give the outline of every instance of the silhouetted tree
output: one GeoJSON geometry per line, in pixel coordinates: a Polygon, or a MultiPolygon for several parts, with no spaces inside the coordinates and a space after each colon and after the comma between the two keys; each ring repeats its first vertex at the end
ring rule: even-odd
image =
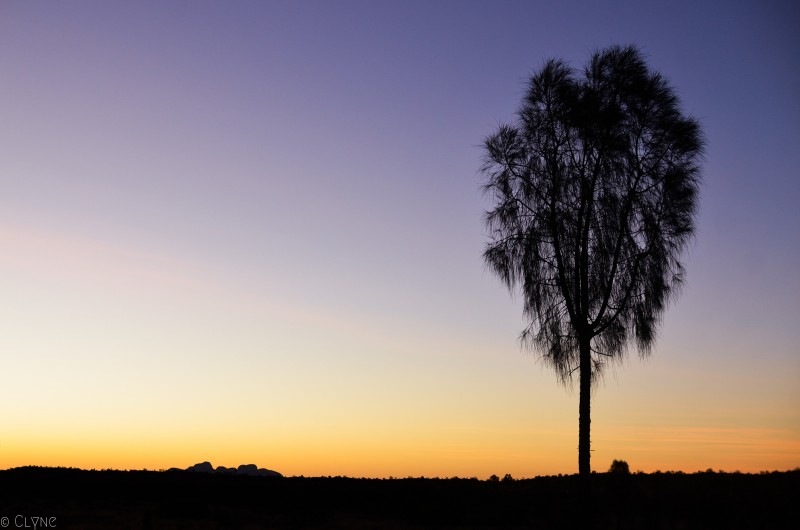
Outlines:
{"type": "Polygon", "coordinates": [[[608,472],[613,474],[624,475],[629,475],[630,471],[629,466],[627,462],[623,460],[618,460],[614,459],[610,467],[608,472]]]}
{"type": "Polygon", "coordinates": [[[595,53],[581,73],[559,60],[550,60],[532,77],[514,125],[505,125],[485,140],[484,189],[495,205],[484,217],[490,239],[484,254],[485,262],[513,292],[519,287],[523,297],[524,313],[531,321],[521,335],[522,344],[539,350],[565,384],[579,371],[579,473],[587,477],[590,472],[590,387],[607,361],[621,358],[631,342],[643,357],[651,351],[664,310],[685,276],[680,257],[692,233],[700,180],[700,162],[704,141],[697,121],[680,113],[678,98],[665,78],[648,68],[638,48],[614,46],[595,53]]]}

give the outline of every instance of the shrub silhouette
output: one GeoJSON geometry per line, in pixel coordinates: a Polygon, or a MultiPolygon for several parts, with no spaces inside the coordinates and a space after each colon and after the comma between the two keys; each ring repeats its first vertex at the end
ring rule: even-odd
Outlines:
{"type": "Polygon", "coordinates": [[[608,472],[612,474],[625,475],[629,475],[630,473],[629,466],[627,462],[623,460],[618,460],[614,459],[610,467],[608,472]]]}

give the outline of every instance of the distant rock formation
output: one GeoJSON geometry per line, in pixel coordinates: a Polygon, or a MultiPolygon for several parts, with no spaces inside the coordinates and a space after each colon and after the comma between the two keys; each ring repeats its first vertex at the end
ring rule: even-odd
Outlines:
{"type": "Polygon", "coordinates": [[[281,474],[274,471],[263,468],[257,468],[257,466],[253,464],[248,464],[246,465],[241,465],[236,469],[236,474],[242,475],[259,476],[282,476],[281,474]]]}
{"type": "MultiPolygon", "coordinates": [[[[238,468],[220,466],[215,469],[210,462],[207,461],[190,466],[185,470],[188,472],[195,472],[253,476],[283,477],[282,474],[275,471],[263,468],[259,468],[254,464],[239,465],[238,468]]],[[[170,471],[175,470],[175,468],[171,468],[170,471]]]]}
{"type": "Polygon", "coordinates": [[[187,471],[192,472],[199,472],[210,473],[214,472],[214,468],[208,461],[196,464],[187,468],[187,471]]]}

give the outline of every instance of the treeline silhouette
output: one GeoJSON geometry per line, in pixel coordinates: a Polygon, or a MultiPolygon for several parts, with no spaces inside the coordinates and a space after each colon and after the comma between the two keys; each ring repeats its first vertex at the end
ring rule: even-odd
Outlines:
{"type": "MultiPolygon", "coordinates": [[[[412,529],[437,527],[474,529],[551,528],[575,528],[579,523],[576,501],[581,486],[578,475],[549,476],[517,480],[508,475],[501,480],[407,478],[403,479],[380,479],[235,476],[177,471],[89,471],[67,468],[26,467],[0,471],[0,516],[55,517],[56,527],[89,529],[262,528],[371,528],[412,529]]],[[[593,480],[592,513],[595,528],[631,529],[636,528],[780,528],[793,526],[800,518],[800,469],[792,471],[755,474],[708,472],[690,474],[678,473],[596,473],[593,480]]]]}

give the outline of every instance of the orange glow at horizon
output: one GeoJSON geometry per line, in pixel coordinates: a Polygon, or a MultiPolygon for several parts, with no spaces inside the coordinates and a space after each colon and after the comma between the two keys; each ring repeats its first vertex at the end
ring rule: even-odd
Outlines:
{"type": "MultiPolygon", "coordinates": [[[[87,437],[79,433],[47,437],[43,431],[5,438],[0,467],[9,468],[30,465],[74,467],[86,469],[152,469],[183,468],[204,461],[228,467],[251,463],[278,471],[287,476],[416,477],[475,477],[484,479],[493,474],[527,478],[539,475],[570,474],[576,472],[574,433],[539,433],[529,430],[501,433],[482,438],[475,432],[460,432],[456,438],[442,438],[444,433],[430,433],[430,438],[391,439],[349,435],[324,438],[320,436],[304,438],[260,433],[248,439],[242,431],[231,434],[189,433],[183,438],[172,438],[177,433],[141,433],[138,438],[121,434],[87,437]],[[511,438],[513,442],[497,440],[496,435],[511,438]]],[[[711,468],[716,471],[756,473],[762,471],[783,471],[797,468],[800,461],[800,445],[794,432],[775,429],[688,428],[619,429],[611,438],[600,434],[594,438],[593,469],[603,473],[613,459],[625,459],[634,471],[680,471],[690,473],[711,468]]]]}

